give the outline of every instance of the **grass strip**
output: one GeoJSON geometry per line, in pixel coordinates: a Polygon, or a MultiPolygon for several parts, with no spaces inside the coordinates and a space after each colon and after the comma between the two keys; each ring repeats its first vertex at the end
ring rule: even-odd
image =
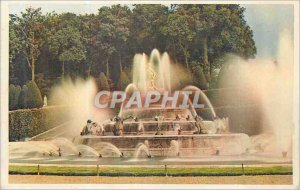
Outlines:
{"type": "MultiPolygon", "coordinates": [[[[217,168],[219,167],[196,168],[179,168],[168,168],[167,171],[168,176],[238,176],[243,175],[242,167],[225,167],[217,168]]],[[[166,175],[164,167],[124,167],[115,167],[99,166],[99,176],[164,176],[166,175]]],[[[73,176],[97,176],[97,167],[73,167],[61,166],[63,167],[55,166],[46,166],[40,165],[39,172],[40,175],[50,175],[73,176]]],[[[244,175],[291,175],[293,174],[291,166],[282,166],[260,167],[252,167],[244,167],[244,175]]],[[[38,175],[38,166],[9,166],[9,174],[38,175]]]]}

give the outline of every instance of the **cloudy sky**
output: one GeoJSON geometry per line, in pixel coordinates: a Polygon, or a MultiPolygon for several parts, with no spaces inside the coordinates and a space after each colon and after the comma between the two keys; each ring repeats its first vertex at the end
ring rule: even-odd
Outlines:
{"type": "MultiPolygon", "coordinates": [[[[293,5],[283,4],[284,5],[274,4],[268,4],[264,5],[241,5],[246,8],[245,15],[245,19],[251,28],[252,28],[257,49],[257,57],[276,57],[278,40],[279,35],[284,29],[289,30],[292,36],[293,34],[294,13],[293,9],[294,9],[293,5]]],[[[18,14],[26,8],[31,6],[34,7],[41,7],[43,12],[49,12],[54,11],[57,13],[68,12],[72,12],[78,14],[93,13],[97,13],[98,8],[106,4],[93,3],[93,4],[81,2],[78,5],[78,1],[74,3],[64,4],[37,4],[39,3],[31,4],[24,4],[18,3],[9,5],[9,12],[12,14],[18,14]]]]}

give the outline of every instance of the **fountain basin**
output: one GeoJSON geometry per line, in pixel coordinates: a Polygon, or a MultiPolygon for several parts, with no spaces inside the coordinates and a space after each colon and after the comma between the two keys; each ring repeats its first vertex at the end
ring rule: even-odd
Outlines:
{"type": "MultiPolygon", "coordinates": [[[[125,157],[133,157],[135,153],[138,144],[147,142],[147,147],[149,151],[152,156],[177,156],[180,152],[180,156],[195,157],[213,155],[215,155],[217,150],[219,151],[219,155],[239,155],[245,153],[250,144],[250,140],[248,135],[240,133],[233,134],[205,134],[183,135],[146,135],[148,134],[137,136],[138,135],[114,136],[95,136],[89,135],[77,137],[72,141],[76,144],[83,144],[91,147],[96,150],[100,151],[102,147],[98,147],[99,143],[109,143],[113,145],[123,152],[125,157]],[[172,152],[171,145],[171,141],[178,141],[178,150],[172,152]]],[[[148,155],[143,155],[146,157],[148,155]]]]}

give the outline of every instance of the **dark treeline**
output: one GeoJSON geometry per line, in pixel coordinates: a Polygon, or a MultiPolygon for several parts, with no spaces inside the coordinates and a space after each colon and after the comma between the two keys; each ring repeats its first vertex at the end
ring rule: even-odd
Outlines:
{"type": "Polygon", "coordinates": [[[41,91],[42,96],[47,95],[52,86],[60,79],[67,76],[73,79],[79,76],[83,78],[94,77],[101,83],[105,80],[105,88],[120,89],[132,78],[130,72],[134,54],[143,52],[149,55],[155,47],[161,52],[167,51],[174,63],[181,64],[186,68],[186,72],[190,72],[195,84],[201,80],[206,80],[208,85],[200,88],[214,87],[218,71],[224,62],[224,55],[228,53],[234,53],[246,59],[255,57],[256,51],[252,31],[244,19],[244,8],[238,5],[173,5],[172,6],[157,5],[135,5],[131,7],[117,5],[99,8],[97,14],[78,15],[71,13],[58,14],[54,12],[42,14],[41,9],[28,8],[19,15],[10,15],[9,26],[9,40],[10,84],[22,86],[30,81],[34,81],[41,91]]]}

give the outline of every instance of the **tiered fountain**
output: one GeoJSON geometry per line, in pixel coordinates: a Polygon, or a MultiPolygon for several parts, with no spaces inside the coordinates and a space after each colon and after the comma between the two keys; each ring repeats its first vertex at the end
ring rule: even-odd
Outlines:
{"type": "MultiPolygon", "coordinates": [[[[194,93],[190,96],[182,95],[178,99],[185,99],[189,108],[177,106],[173,107],[168,104],[163,108],[159,105],[162,100],[160,99],[146,108],[125,107],[123,103],[120,107],[119,113],[113,118],[105,121],[89,121],[87,125],[91,125],[98,128],[101,132],[93,133],[84,127],[80,135],[71,139],[63,138],[56,133],[61,134],[52,129],[34,137],[28,142],[22,142],[10,143],[10,155],[13,159],[19,156],[33,159],[36,157],[63,157],[68,160],[71,155],[71,162],[74,157],[92,157],[103,160],[102,157],[109,157],[128,158],[132,160],[139,160],[142,158],[152,162],[154,157],[158,158],[175,157],[178,159],[189,157],[206,157],[222,155],[240,155],[248,152],[250,145],[250,141],[248,135],[244,134],[230,133],[228,129],[228,118],[218,118],[211,103],[205,94],[198,88],[194,86],[187,86],[179,92],[190,91],[194,93]],[[204,120],[197,112],[189,98],[195,95],[196,91],[200,98],[200,102],[206,108],[210,109],[211,113],[210,119],[204,120]]],[[[133,72],[133,82],[127,86],[125,92],[129,96],[138,91],[145,100],[145,94],[150,91],[156,91],[160,93],[167,92],[171,94],[174,92],[171,87],[176,85],[171,82],[171,78],[176,76],[172,71],[169,57],[166,52],[161,56],[157,50],[152,50],[149,60],[145,54],[138,54],[134,57],[133,72]]],[[[13,162],[23,162],[23,160],[16,160],[13,162]]],[[[117,159],[109,159],[109,163],[113,161],[117,159]]]]}
{"type": "MultiPolygon", "coordinates": [[[[213,155],[233,155],[245,153],[250,145],[249,137],[245,134],[235,134],[229,133],[228,126],[228,118],[221,119],[217,117],[213,107],[210,101],[204,93],[198,88],[194,86],[188,86],[181,90],[186,91],[199,92],[202,104],[211,110],[211,120],[203,120],[197,113],[189,99],[189,108],[170,108],[172,107],[161,108],[157,102],[149,107],[140,109],[134,108],[125,109],[122,103],[118,115],[110,120],[99,122],[93,124],[101,126],[102,130],[101,134],[94,135],[84,131],[72,141],[76,144],[83,144],[91,147],[99,152],[103,149],[103,143],[117,148],[121,157],[140,157],[165,156],[170,157],[174,156],[187,157],[195,157],[213,155]]],[[[157,50],[152,50],[149,60],[145,54],[138,54],[134,57],[133,70],[133,82],[127,86],[125,92],[129,95],[138,90],[143,96],[148,91],[165,91],[172,92],[171,85],[171,78],[175,77],[170,70],[171,66],[169,57],[166,52],[161,56],[157,50]]]]}

